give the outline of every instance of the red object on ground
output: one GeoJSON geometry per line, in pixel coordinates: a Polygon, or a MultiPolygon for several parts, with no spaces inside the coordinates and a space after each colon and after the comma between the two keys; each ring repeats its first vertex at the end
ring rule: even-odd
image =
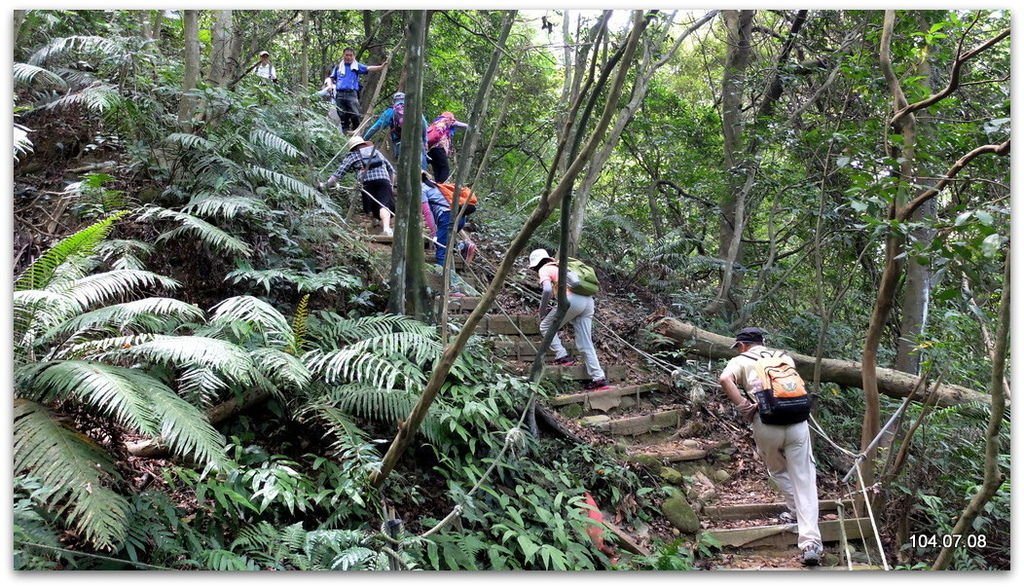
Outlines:
{"type": "MultiPolygon", "coordinates": [[[[597,548],[611,558],[617,559],[617,554],[614,548],[607,544],[604,540],[602,536],[605,526],[598,524],[593,524],[588,526],[587,533],[597,548]]],[[[592,508],[586,510],[587,516],[598,523],[604,523],[604,517],[592,495],[588,492],[584,492],[585,503],[592,508]]]]}

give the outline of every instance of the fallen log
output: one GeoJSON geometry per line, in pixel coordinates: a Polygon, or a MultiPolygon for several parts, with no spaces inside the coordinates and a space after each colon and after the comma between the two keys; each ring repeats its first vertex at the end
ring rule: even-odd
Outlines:
{"type": "MultiPolygon", "coordinates": [[[[728,359],[737,355],[737,351],[731,348],[735,338],[720,335],[672,318],[662,318],[653,325],[654,332],[664,335],[680,345],[683,350],[715,359],[728,359]]],[[[913,400],[923,403],[929,387],[924,385],[918,392],[914,392],[919,376],[887,368],[876,368],[876,374],[880,394],[901,399],[915,393],[913,400]]],[[[863,378],[861,363],[853,361],[823,358],[821,362],[821,381],[852,387],[862,388],[863,378]]],[[[946,407],[977,401],[991,406],[991,397],[962,386],[944,384],[939,386],[936,393],[938,405],[946,407]]],[[[809,356],[790,352],[798,371],[805,380],[812,381],[816,358],[809,356]]]]}

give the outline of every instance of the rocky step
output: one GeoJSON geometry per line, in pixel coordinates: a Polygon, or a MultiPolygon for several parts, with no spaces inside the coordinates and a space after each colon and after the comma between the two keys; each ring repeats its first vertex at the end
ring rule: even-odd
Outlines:
{"type": "Polygon", "coordinates": [[[623,403],[624,399],[629,400],[632,396],[638,403],[642,394],[657,391],[665,391],[665,386],[659,383],[649,383],[645,384],[613,387],[605,390],[562,395],[556,396],[548,401],[549,406],[558,407],[574,404],[582,404],[584,410],[595,410],[605,412],[617,408],[623,403]]]}
{"type": "MultiPolygon", "coordinates": [[[[572,380],[579,381],[591,379],[584,365],[579,364],[570,366],[545,366],[543,375],[544,379],[557,381],[564,380],[572,380]]],[[[605,372],[606,378],[609,382],[620,382],[625,380],[626,374],[626,367],[621,365],[602,366],[605,372]]]]}
{"type": "Polygon", "coordinates": [[[513,335],[540,336],[539,316],[535,314],[528,315],[487,315],[476,325],[475,332],[484,335],[513,335]]]}
{"type": "Polygon", "coordinates": [[[635,436],[671,428],[678,429],[686,413],[681,409],[662,411],[638,416],[613,419],[604,415],[585,417],[580,420],[581,424],[613,435],[626,436],[635,436]]]}
{"type": "MultiPolygon", "coordinates": [[[[757,519],[775,517],[788,509],[784,502],[773,502],[771,503],[747,503],[712,505],[706,506],[703,510],[704,518],[714,521],[729,521],[757,519]]],[[[840,502],[844,507],[844,512],[848,516],[852,516],[854,506],[852,500],[819,500],[819,513],[836,513],[840,502]]]]}
{"type": "MultiPolygon", "coordinates": [[[[476,296],[465,296],[461,297],[450,297],[448,305],[449,312],[455,314],[472,312],[480,302],[480,297],[476,296]]],[[[440,307],[438,304],[438,310],[440,307]]]]}
{"type": "MultiPolygon", "coordinates": [[[[756,547],[794,547],[798,544],[795,524],[771,525],[730,529],[720,528],[704,530],[704,533],[714,537],[722,546],[751,548],[756,547]]],[[[819,528],[823,543],[834,543],[841,541],[841,529],[845,529],[847,540],[860,540],[872,535],[870,518],[862,518],[844,519],[842,527],[839,520],[819,521],[819,528]]]]}

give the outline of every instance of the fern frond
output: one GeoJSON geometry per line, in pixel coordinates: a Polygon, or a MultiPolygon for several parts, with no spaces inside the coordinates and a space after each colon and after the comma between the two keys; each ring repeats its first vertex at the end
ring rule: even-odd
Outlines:
{"type": "Polygon", "coordinates": [[[174,290],[181,286],[178,282],[170,278],[151,272],[143,270],[119,269],[87,276],[73,282],[68,292],[68,296],[83,308],[87,308],[119,298],[125,298],[135,294],[137,289],[150,288],[157,288],[167,290],[174,290]]]}
{"type": "Polygon", "coordinates": [[[207,406],[216,400],[220,392],[228,388],[228,384],[216,374],[214,370],[204,366],[194,366],[185,370],[178,379],[178,391],[180,395],[192,403],[207,406]]]}
{"type": "Polygon", "coordinates": [[[337,348],[341,345],[360,341],[364,339],[380,337],[396,332],[406,332],[429,336],[433,331],[431,327],[403,315],[375,315],[353,319],[344,318],[334,313],[318,312],[312,317],[316,320],[310,321],[311,337],[318,341],[320,347],[327,349],[337,348]]]}
{"type": "Polygon", "coordinates": [[[312,376],[304,364],[295,356],[280,350],[266,347],[253,350],[251,354],[255,364],[260,368],[264,376],[279,387],[301,390],[310,384],[312,376]]]}
{"type": "Polygon", "coordinates": [[[13,154],[15,161],[20,161],[21,156],[30,154],[34,149],[32,142],[28,135],[32,130],[14,122],[13,127],[13,154]]]}
{"type": "MultiPolygon", "coordinates": [[[[312,419],[321,424],[328,430],[325,436],[332,437],[331,449],[336,457],[344,461],[353,461],[359,465],[359,469],[369,478],[370,474],[380,469],[381,455],[370,441],[370,434],[358,427],[352,420],[351,416],[325,402],[315,402],[306,405],[297,415],[300,420],[312,419]]],[[[362,502],[361,496],[356,495],[351,497],[354,502],[362,502]]]]}
{"type": "Polygon", "coordinates": [[[36,289],[41,289],[48,285],[57,267],[73,256],[85,256],[91,254],[96,244],[105,238],[115,222],[127,215],[129,211],[119,211],[61,240],[30,265],[16,282],[14,291],[36,289]]]}
{"type": "Polygon", "coordinates": [[[291,176],[253,165],[249,165],[249,172],[250,175],[285,191],[304,198],[306,202],[317,202],[322,196],[318,191],[309,185],[291,176]]]}
{"type": "Polygon", "coordinates": [[[382,390],[362,384],[349,384],[347,385],[330,387],[324,397],[325,400],[346,413],[375,421],[381,421],[389,423],[397,423],[408,416],[418,400],[418,394],[403,390],[382,390]]]}
{"type": "Polygon", "coordinates": [[[377,388],[392,390],[396,381],[404,372],[393,365],[389,358],[380,357],[348,348],[325,353],[313,351],[303,355],[303,361],[311,371],[321,375],[327,384],[338,384],[350,382],[362,382],[377,388]]]}
{"type": "Polygon", "coordinates": [[[156,380],[150,378],[148,390],[154,413],[160,420],[160,436],[172,451],[179,456],[194,458],[197,462],[220,468],[227,461],[224,437],[209,423],[205,413],[178,396],[171,390],[156,380]]]}
{"type": "Polygon", "coordinates": [[[330,569],[346,571],[350,569],[353,569],[376,556],[377,552],[368,548],[360,546],[355,546],[349,548],[337,555],[330,565],[330,569]]]}
{"type": "Polygon", "coordinates": [[[244,215],[259,216],[265,214],[268,210],[267,206],[261,201],[251,197],[231,194],[203,194],[194,198],[182,210],[187,213],[207,217],[217,217],[226,220],[234,219],[244,215]]]}
{"type": "Polygon", "coordinates": [[[207,337],[191,336],[174,336],[154,335],[147,341],[121,349],[116,349],[106,352],[104,356],[114,358],[124,357],[147,361],[158,364],[182,367],[205,366],[215,370],[237,383],[250,386],[262,379],[248,352],[242,348],[229,342],[207,337]]]}
{"type": "Polygon", "coordinates": [[[93,52],[100,54],[114,54],[119,52],[121,48],[118,44],[108,38],[97,36],[70,36],[55,39],[35,52],[28,60],[29,64],[41,66],[54,59],[72,51],[93,52]]]}
{"type": "Polygon", "coordinates": [[[14,403],[13,429],[14,447],[14,473],[29,471],[53,490],[42,499],[52,511],[59,513],[87,539],[99,548],[112,548],[125,538],[129,504],[123,497],[108,488],[107,484],[119,478],[108,456],[85,435],[62,427],[44,406],[24,399],[15,398],[14,403]]]}
{"type": "Polygon", "coordinates": [[[181,226],[159,236],[155,242],[160,243],[187,233],[191,233],[200,240],[216,250],[247,256],[251,253],[249,245],[205,221],[195,216],[186,213],[149,205],[140,215],[140,219],[145,220],[153,217],[176,221],[181,226]]]}
{"type": "Polygon", "coordinates": [[[309,314],[309,306],[310,294],[305,294],[297,306],[292,324],[293,339],[286,352],[297,355],[302,351],[304,346],[307,328],[307,321],[309,314]]]}
{"type": "Polygon", "coordinates": [[[76,333],[81,331],[106,327],[122,330],[126,328],[141,328],[151,332],[163,328],[171,320],[190,322],[200,322],[206,317],[200,307],[171,298],[153,297],[104,307],[78,315],[60,325],[55,331],[60,334],[76,333]]]}
{"type": "Polygon", "coordinates": [[[165,219],[170,219],[177,222],[182,226],[157,236],[156,243],[162,243],[181,236],[191,236],[198,239],[215,250],[248,258],[251,254],[251,247],[246,243],[204,220],[190,214],[166,209],[161,209],[156,215],[165,219]]]}
{"type": "Polygon", "coordinates": [[[282,138],[268,131],[260,129],[255,129],[250,134],[250,141],[255,144],[265,147],[269,151],[279,153],[289,158],[297,158],[302,156],[301,151],[293,145],[282,138]]]}
{"type": "Polygon", "coordinates": [[[211,326],[228,325],[233,322],[244,322],[253,327],[256,331],[266,334],[271,342],[283,346],[289,344],[294,336],[286,318],[272,306],[266,302],[252,296],[238,296],[223,300],[211,309],[212,315],[210,322],[211,326]]]}
{"type": "Polygon", "coordinates": [[[63,89],[67,87],[66,81],[61,77],[48,69],[25,63],[14,63],[12,70],[13,78],[16,86],[21,85],[32,85],[38,83],[45,83],[63,89]]]}
{"type": "Polygon", "coordinates": [[[60,293],[47,290],[23,290],[14,293],[12,309],[13,313],[14,337],[16,341],[21,341],[21,345],[16,345],[16,350],[22,346],[30,347],[34,345],[33,340],[38,336],[51,330],[75,315],[81,311],[81,306],[68,296],[60,293]]]}
{"type": "Polygon", "coordinates": [[[43,362],[19,371],[18,380],[22,387],[22,396],[29,399],[51,403],[61,400],[74,399],[102,414],[107,414],[123,425],[147,435],[154,436],[160,432],[150,403],[141,390],[143,380],[153,379],[139,371],[92,362],[71,360],[67,361],[43,362]]]}
{"type": "Polygon", "coordinates": [[[145,269],[145,265],[140,259],[152,254],[154,248],[151,244],[132,239],[106,239],[97,245],[95,251],[99,258],[111,264],[112,269],[145,269]]]}
{"type": "Polygon", "coordinates": [[[89,111],[100,114],[116,108],[120,103],[122,98],[116,88],[107,84],[95,83],[77,92],[66,95],[46,105],[45,109],[56,109],[79,105],[84,105],[89,111]]]}
{"type": "Polygon", "coordinates": [[[348,530],[318,530],[308,532],[305,537],[304,552],[313,569],[328,569],[338,555],[351,546],[357,545],[365,539],[364,535],[358,531],[348,530]]]}
{"type": "Polygon", "coordinates": [[[198,149],[204,151],[214,151],[216,146],[213,142],[203,137],[189,133],[178,132],[169,134],[165,139],[165,142],[177,144],[188,149],[198,149]]]}
{"type": "Polygon", "coordinates": [[[205,569],[216,571],[257,571],[259,568],[254,561],[246,556],[233,553],[233,552],[221,549],[215,549],[204,552],[203,559],[205,565],[205,569]]]}
{"type": "Polygon", "coordinates": [[[249,281],[257,286],[263,286],[268,296],[272,290],[272,283],[275,279],[289,282],[293,280],[295,274],[274,268],[259,270],[253,269],[248,263],[242,262],[238,263],[238,269],[234,270],[226,275],[225,280],[235,284],[245,281],[249,281]]]}

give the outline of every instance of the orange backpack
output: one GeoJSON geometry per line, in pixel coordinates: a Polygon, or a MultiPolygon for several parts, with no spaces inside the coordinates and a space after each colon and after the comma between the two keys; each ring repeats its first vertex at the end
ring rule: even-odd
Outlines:
{"type": "MultiPolygon", "coordinates": [[[[459,206],[461,206],[468,201],[469,205],[473,207],[477,205],[478,201],[477,197],[470,188],[466,186],[462,186],[460,196],[459,206]]],[[[437,186],[438,190],[442,193],[451,206],[453,202],[455,187],[453,183],[438,183],[437,186]]]]}
{"type": "Polygon", "coordinates": [[[754,372],[762,388],[754,387],[754,394],[756,398],[762,422],[766,424],[783,425],[795,424],[807,420],[813,403],[803,380],[795,368],[785,360],[786,354],[780,351],[774,353],[766,350],[757,355],[745,352],[743,356],[755,360],[754,372]]]}

